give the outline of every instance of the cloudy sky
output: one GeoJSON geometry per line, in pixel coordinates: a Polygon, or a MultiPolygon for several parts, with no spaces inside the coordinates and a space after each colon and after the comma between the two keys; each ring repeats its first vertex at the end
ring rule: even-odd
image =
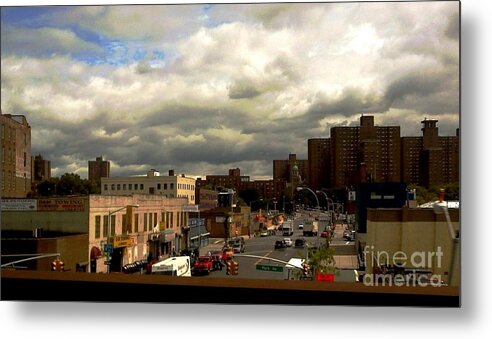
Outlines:
{"type": "Polygon", "coordinates": [[[165,173],[170,169],[189,175],[226,174],[229,168],[239,167],[244,175],[254,178],[272,178],[272,159],[287,159],[289,153],[297,153],[299,158],[307,158],[307,138],[330,137],[331,126],[357,125],[361,113],[374,114],[377,125],[401,125],[402,136],[419,136],[423,117],[439,119],[440,135],[454,135],[459,123],[459,2],[366,3],[193,4],[183,5],[3,7],[1,13],[1,108],[3,113],[25,115],[32,127],[32,155],[40,154],[52,162],[52,176],[73,172],[87,178],[87,161],[101,155],[111,160],[111,175],[138,175],[153,167],[165,173]]]}

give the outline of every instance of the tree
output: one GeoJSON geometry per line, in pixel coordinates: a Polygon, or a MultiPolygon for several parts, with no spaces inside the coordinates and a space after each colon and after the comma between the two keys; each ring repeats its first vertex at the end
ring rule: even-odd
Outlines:
{"type": "Polygon", "coordinates": [[[322,273],[336,273],[335,259],[334,258],[335,253],[335,249],[331,247],[325,245],[321,245],[319,249],[310,250],[309,253],[308,265],[310,266],[312,270],[315,274],[322,273]]]}

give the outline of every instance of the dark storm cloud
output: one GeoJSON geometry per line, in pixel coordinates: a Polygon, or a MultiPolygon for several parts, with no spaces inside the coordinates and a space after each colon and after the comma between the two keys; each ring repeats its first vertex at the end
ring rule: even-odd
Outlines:
{"type": "Polygon", "coordinates": [[[448,23],[445,33],[448,38],[455,40],[459,40],[460,32],[460,26],[459,13],[455,13],[450,16],[448,23]]]}
{"type": "Polygon", "coordinates": [[[245,81],[238,81],[233,84],[229,89],[229,98],[232,99],[241,99],[252,98],[256,97],[262,93],[256,89],[253,84],[249,83],[245,81]]]}
{"type": "Polygon", "coordinates": [[[359,112],[362,113],[371,113],[380,112],[387,109],[383,101],[382,101],[374,94],[365,94],[362,90],[355,88],[346,88],[339,99],[333,99],[329,98],[324,95],[319,95],[315,102],[311,106],[308,111],[308,115],[313,119],[319,120],[329,115],[333,115],[337,114],[345,116],[349,116],[359,112]]]}
{"type": "Polygon", "coordinates": [[[457,75],[453,75],[448,73],[423,73],[408,74],[390,83],[386,91],[384,99],[385,105],[388,108],[392,107],[397,108],[411,109],[422,112],[446,113],[452,111],[458,111],[459,99],[458,95],[459,91],[457,80],[457,75]]]}

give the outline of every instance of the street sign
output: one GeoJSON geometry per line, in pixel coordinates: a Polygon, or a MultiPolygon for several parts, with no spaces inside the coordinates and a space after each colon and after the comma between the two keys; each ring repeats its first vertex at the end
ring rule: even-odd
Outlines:
{"type": "Polygon", "coordinates": [[[273,265],[257,264],[256,266],[256,270],[266,271],[275,272],[283,272],[283,267],[281,266],[273,265]]]}

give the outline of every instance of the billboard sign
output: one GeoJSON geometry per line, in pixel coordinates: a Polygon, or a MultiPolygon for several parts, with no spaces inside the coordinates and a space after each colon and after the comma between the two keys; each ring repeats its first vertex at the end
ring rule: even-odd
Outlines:
{"type": "Polygon", "coordinates": [[[2,199],[1,204],[1,210],[4,211],[36,211],[37,209],[38,203],[37,205],[37,200],[33,199],[2,199]]]}

